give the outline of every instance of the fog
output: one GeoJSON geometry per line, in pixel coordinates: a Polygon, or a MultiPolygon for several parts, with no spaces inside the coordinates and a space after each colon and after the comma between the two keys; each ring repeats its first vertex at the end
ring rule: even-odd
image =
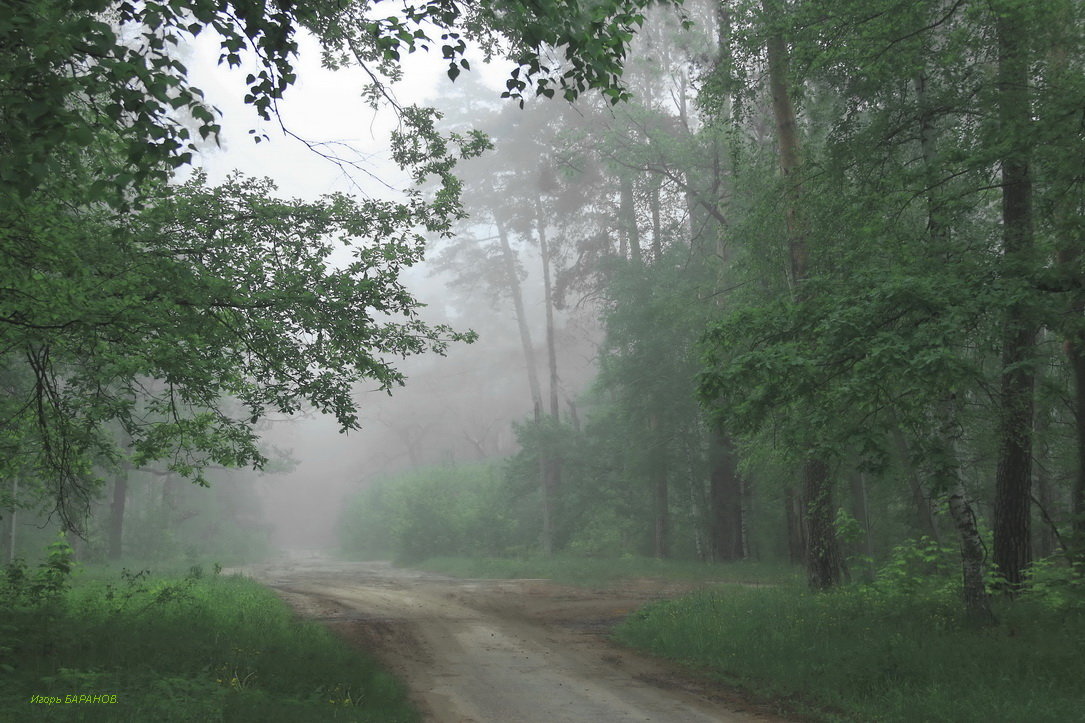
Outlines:
{"type": "Polygon", "coordinates": [[[26,707],[65,704],[63,715],[123,720],[750,721],[819,716],[851,720],[1078,720],[1085,704],[1076,663],[1085,658],[1085,255],[1082,250],[1085,3],[624,2],[172,2],[7,3],[0,28],[0,206],[0,559],[0,720],[32,719],[26,707]]]}
{"type": "MultiPolygon", "coordinates": [[[[396,366],[408,375],[407,385],[387,393],[374,389],[356,389],[361,430],[342,432],[333,418],[313,413],[272,417],[259,425],[267,449],[287,453],[286,469],[230,475],[227,484],[253,485],[275,545],[284,548],[330,548],[336,546],[336,529],[345,499],[384,477],[415,467],[508,456],[518,449],[511,425],[532,415],[532,402],[517,324],[510,302],[478,288],[452,288],[453,277],[428,260],[449,242],[435,239],[426,261],[406,272],[407,287],[425,306],[420,317],[428,323],[447,323],[458,331],[475,330],[480,336],[473,345],[453,344],[445,357],[429,355],[398,360],[396,366]]],[[[206,149],[197,163],[215,183],[234,171],[273,178],[283,196],[310,198],[336,191],[386,197],[409,182],[387,157],[387,139],[397,120],[391,109],[373,110],[359,96],[365,79],[358,70],[329,71],[319,66],[319,49],[311,37],[303,37],[298,84],[287,92],[278,109],[286,130],[262,121],[240,101],[246,69],[226,70],[216,64],[217,46],[210,37],[202,37],[190,51],[195,82],[224,113],[224,131],[220,147],[206,149]],[[256,145],[248,134],[250,127],[267,134],[268,140],[256,145]],[[323,151],[359,164],[357,168],[320,156],[323,151]]],[[[476,103],[494,105],[507,68],[504,64],[490,65],[475,57],[473,75],[451,88],[442,63],[419,53],[404,64],[404,80],[391,88],[400,103],[437,104],[450,116],[462,115],[460,90],[468,84],[476,103]]],[[[590,306],[560,311],[556,326],[562,405],[576,401],[591,379],[601,331],[590,306]]],[[[546,365],[544,297],[540,273],[529,271],[521,284],[533,331],[535,362],[542,369],[546,365]]],[[[522,248],[522,263],[529,268],[538,268],[538,249],[522,248]]],[[[492,229],[469,226],[468,233],[492,234],[492,229]]]]}

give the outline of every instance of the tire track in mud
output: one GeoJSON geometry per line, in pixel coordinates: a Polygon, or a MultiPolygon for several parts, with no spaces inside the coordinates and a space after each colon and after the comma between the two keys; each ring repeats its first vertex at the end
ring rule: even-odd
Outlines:
{"type": "Polygon", "coordinates": [[[639,605],[681,591],[647,583],[619,590],[589,591],[568,588],[537,580],[464,580],[390,567],[385,563],[353,563],[311,558],[251,567],[243,571],[273,588],[302,616],[323,622],[349,641],[375,654],[408,685],[414,701],[427,720],[439,723],[523,723],[656,721],[681,723],[782,721],[771,713],[717,687],[676,674],[665,665],[609,643],[604,636],[611,626],[639,605]]]}

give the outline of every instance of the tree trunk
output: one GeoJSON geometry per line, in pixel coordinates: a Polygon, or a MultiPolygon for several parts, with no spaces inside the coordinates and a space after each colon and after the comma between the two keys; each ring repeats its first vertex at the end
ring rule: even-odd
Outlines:
{"type": "MultiPolygon", "coordinates": [[[[1031,476],[1031,433],[1033,425],[1035,372],[1033,367],[1036,326],[1026,301],[1017,301],[1007,310],[1003,328],[1002,369],[999,397],[998,457],[994,511],[994,560],[1011,592],[1020,587],[1031,556],[1030,522],[1031,476]]],[[[1023,281],[1029,277],[1034,240],[1028,127],[1030,123],[1028,38],[1019,7],[1009,5],[996,8],[997,18],[999,119],[1004,136],[1000,140],[1006,150],[1002,163],[1003,275],[1008,281],[1023,281]]]]}
{"type": "Polygon", "coordinates": [[[12,476],[12,505],[10,509],[9,520],[10,528],[8,558],[8,564],[13,563],[16,557],[17,533],[18,488],[18,477],[12,476]]]}
{"type": "Polygon", "coordinates": [[[1078,561],[1085,561],[1085,353],[1085,336],[1079,333],[1077,338],[1065,344],[1066,354],[1070,363],[1074,390],[1075,462],[1076,463],[1071,492],[1071,533],[1070,548],[1072,556],[1078,561]]]}
{"type": "Polygon", "coordinates": [[[999,455],[996,476],[996,491],[994,509],[994,560],[1010,591],[1019,588],[1024,581],[1024,572],[1031,560],[1030,518],[1031,514],[1031,439],[1033,372],[1021,365],[1027,364],[1033,336],[1031,331],[1018,324],[1024,319],[1010,318],[1004,345],[1002,385],[999,398],[1001,409],[999,433],[999,455]]]}
{"type": "MultiPolygon", "coordinates": [[[[803,294],[797,289],[808,274],[808,251],[804,231],[798,222],[798,208],[802,195],[802,190],[798,175],[801,168],[797,121],[789,90],[787,49],[783,38],[775,32],[766,40],[766,48],[770,86],[777,139],[780,171],[783,178],[787,205],[785,212],[786,217],[791,281],[800,300],[803,294]]],[[[767,14],[772,12],[770,0],[763,0],[763,8],[767,14]]]]}
{"type": "Polygon", "coordinates": [[[519,277],[517,272],[515,256],[510,244],[506,227],[500,220],[494,220],[500,242],[510,296],[512,300],[517,322],[521,344],[524,356],[533,408],[542,411],[542,396],[532,340],[525,310],[519,277]]]}
{"type": "Polygon", "coordinates": [[[113,494],[110,511],[110,518],[108,540],[108,557],[112,560],[118,560],[122,557],[124,520],[128,484],[127,469],[119,471],[114,483],[113,494]]]}
{"type": "Polygon", "coordinates": [[[927,210],[927,229],[929,238],[936,241],[948,240],[949,230],[942,219],[942,213],[934,191],[939,185],[936,151],[937,137],[933,112],[930,106],[927,85],[927,72],[921,69],[912,82],[916,93],[919,116],[919,137],[927,188],[925,195],[927,210]]]}
{"type": "Polygon", "coordinates": [[[964,604],[967,614],[975,621],[982,624],[992,623],[994,619],[984,581],[984,568],[985,550],[977,527],[975,514],[967,499],[963,483],[957,473],[954,485],[950,491],[948,502],[949,510],[958,532],[961,554],[964,604]]]}
{"type": "Polygon", "coordinates": [[[815,590],[825,590],[837,584],[841,573],[841,562],[834,529],[834,519],[835,507],[833,501],[829,466],[817,457],[807,461],[803,467],[803,504],[805,515],[806,538],[805,561],[809,585],[815,590]]]}
{"type": "MultiPolygon", "coordinates": [[[[1052,185],[1066,189],[1079,189],[1056,196],[1054,212],[1056,241],[1056,270],[1069,292],[1062,320],[1063,348],[1070,371],[1074,428],[1074,466],[1070,497],[1071,527],[1068,551],[1075,562],[1085,562],[1085,277],[1081,266],[1082,250],[1085,245],[1080,225],[1083,207],[1079,181],[1080,166],[1075,153],[1067,153],[1064,161],[1049,172],[1052,185]]],[[[1080,77],[1075,61],[1077,47],[1077,30],[1071,6],[1067,6],[1055,17],[1059,27],[1053,28],[1054,39],[1049,48],[1046,84],[1050,87],[1076,87],[1080,77]]],[[[1077,94],[1071,91],[1062,95],[1066,99],[1057,132],[1064,140],[1078,137],[1080,121],[1075,102],[1077,94]]],[[[1037,493],[1046,516],[1052,509],[1045,478],[1037,473],[1037,493]]],[[[1048,522],[1042,534],[1042,548],[1048,555],[1054,552],[1056,541],[1053,525],[1048,522]]]]}
{"type": "Polygon", "coordinates": [[[649,463],[650,471],[650,484],[653,491],[655,515],[654,530],[654,553],[657,558],[662,559],[668,558],[670,553],[669,546],[669,493],[667,461],[666,457],[667,441],[662,436],[658,414],[652,414],[649,419],[649,430],[652,441],[649,451],[651,458],[649,463]]]}
{"type": "MultiPolygon", "coordinates": [[[[543,400],[531,336],[523,301],[522,293],[515,261],[515,256],[508,238],[508,232],[501,220],[495,218],[510,294],[513,304],[518,326],[520,339],[525,361],[533,410],[533,416],[536,426],[541,425],[543,412],[543,400]]],[[[541,449],[538,462],[539,472],[541,515],[542,526],[540,544],[545,555],[549,556],[553,552],[552,506],[550,462],[541,449]]]]}
{"type": "Polygon", "coordinates": [[[167,472],[163,479],[162,494],[161,498],[162,504],[162,523],[164,527],[163,532],[168,532],[176,529],[180,521],[179,499],[180,487],[183,482],[175,473],[167,472]]]}
{"type": "MultiPolygon", "coordinates": [[[[733,561],[749,557],[749,547],[746,508],[747,484],[739,473],[737,453],[731,435],[716,422],[712,428],[709,444],[710,479],[709,494],[709,516],[710,552],[714,561],[733,561]]],[[[687,189],[686,204],[692,229],[691,245],[705,249],[706,255],[713,254],[718,261],[713,291],[716,306],[723,314],[725,275],[731,263],[731,254],[721,224],[713,226],[709,215],[687,189]],[[716,230],[715,237],[698,240],[710,227],[716,230]]],[[[716,6],[717,54],[714,71],[727,77],[731,72],[732,59],[731,48],[731,13],[725,0],[721,0],[716,6]]],[[[711,186],[718,191],[716,202],[723,207],[729,194],[728,179],[721,166],[718,151],[713,156],[711,186]]],[[[732,122],[730,94],[725,94],[717,112],[724,122],[732,122]]],[[[689,129],[684,99],[681,109],[683,127],[689,129]]],[[[789,534],[792,529],[792,505],[788,501],[789,534]]],[[[794,528],[799,527],[796,519],[794,528]]]]}
{"type": "Polygon", "coordinates": [[[576,405],[572,400],[566,399],[569,416],[569,420],[575,434],[579,436],[582,432],[582,429],[576,405]]]}
{"type": "MultiPolygon", "coordinates": [[[[1040,512],[1045,523],[1049,522],[1054,502],[1050,477],[1044,464],[1037,461],[1035,475],[1035,482],[1036,496],[1039,503],[1040,512]]],[[[1037,559],[1049,558],[1055,554],[1057,547],[1056,529],[1053,524],[1042,524],[1036,538],[1036,555],[1037,559]]]]}
{"type": "Polygon", "coordinates": [[[660,200],[662,179],[659,175],[652,176],[650,194],[650,205],[652,220],[652,247],[653,261],[658,261],[662,255],[662,232],[660,200]]]}
{"type": "Polygon", "coordinates": [[[643,263],[643,258],[636,215],[632,181],[624,170],[620,176],[620,192],[619,221],[624,236],[628,241],[632,260],[638,265],[643,263]]]}
{"type": "Polygon", "coordinates": [[[977,623],[986,625],[995,622],[990,605],[990,597],[986,589],[985,578],[987,553],[978,529],[976,516],[967,496],[960,470],[957,442],[960,426],[957,420],[958,413],[956,398],[948,397],[941,402],[938,411],[938,439],[941,447],[935,455],[934,477],[937,487],[948,491],[948,507],[958,533],[962,566],[963,598],[966,613],[970,619],[977,623]]]}
{"type": "MultiPolygon", "coordinates": [[[[766,55],[779,154],[779,163],[787,201],[786,216],[790,269],[789,276],[796,299],[802,302],[807,294],[803,284],[809,274],[809,253],[803,228],[799,221],[798,209],[802,198],[802,190],[799,178],[801,167],[797,121],[790,95],[788,75],[788,55],[785,41],[778,32],[773,32],[766,40],[766,55]]],[[[805,549],[804,558],[810,583],[815,590],[830,588],[839,581],[840,562],[833,520],[835,512],[828,465],[817,454],[809,454],[805,459],[802,472],[803,488],[802,496],[805,549]]],[[[761,0],[766,15],[772,15],[776,9],[771,0],[761,0]]]]}
{"type": "MultiPolygon", "coordinates": [[[[549,372],[549,400],[550,416],[555,426],[560,420],[554,315],[554,309],[551,278],[551,254],[546,232],[546,225],[541,202],[536,198],[537,227],[543,275],[546,328],[547,353],[549,372]]],[[[556,450],[545,450],[543,471],[544,541],[544,554],[549,555],[553,549],[553,530],[555,519],[555,509],[561,481],[561,461],[556,450]]]]}
{"type": "Polygon", "coordinates": [[[865,557],[873,559],[874,555],[873,541],[871,537],[871,529],[869,503],[866,478],[863,472],[857,470],[852,472],[850,480],[851,485],[852,511],[853,516],[858,523],[863,535],[863,539],[859,546],[860,550],[865,557]]]}
{"type": "MultiPolygon", "coordinates": [[[[689,506],[689,522],[692,530],[696,556],[697,560],[704,562],[711,559],[710,544],[706,539],[706,532],[712,523],[704,517],[702,511],[706,507],[704,494],[706,490],[703,486],[691,483],[687,487],[689,506]]],[[[695,441],[691,442],[690,437],[685,439],[683,456],[686,464],[686,475],[689,480],[696,480],[698,475],[697,462],[702,450],[700,434],[694,436],[695,441]]]]}
{"type": "Polygon", "coordinates": [[[795,565],[805,564],[804,553],[806,545],[804,526],[802,522],[803,516],[800,501],[792,486],[787,486],[784,491],[785,518],[787,529],[787,540],[789,561],[795,565]]]}
{"type": "MultiPolygon", "coordinates": [[[[986,551],[979,533],[975,513],[967,498],[959,464],[956,444],[959,428],[956,397],[948,396],[939,403],[935,412],[937,431],[936,442],[939,448],[932,461],[934,467],[932,484],[934,489],[947,494],[948,508],[958,534],[962,571],[963,601],[967,615],[976,622],[987,624],[994,620],[985,584],[986,551]]],[[[926,72],[921,70],[914,81],[919,117],[921,153],[923,158],[927,189],[926,194],[928,235],[938,252],[950,242],[950,229],[943,220],[941,207],[934,190],[939,185],[936,157],[936,129],[928,98],[926,72]]],[[[894,434],[903,459],[914,471],[906,439],[900,429],[895,429],[894,434]]],[[[930,505],[926,504],[922,516],[936,533],[937,529],[930,505]]],[[[917,504],[922,497],[922,486],[916,479],[917,504]]]]}
{"type": "Polygon", "coordinates": [[[935,511],[929,493],[924,488],[920,473],[912,459],[908,443],[903,433],[898,427],[894,427],[892,435],[902,465],[905,469],[905,473],[912,497],[916,524],[917,529],[923,534],[927,535],[937,542],[941,542],[941,536],[934,513],[935,511]]]}
{"type": "Polygon", "coordinates": [[[551,255],[541,203],[537,206],[538,218],[537,230],[539,241],[542,266],[544,289],[544,298],[546,317],[546,334],[549,372],[549,400],[550,414],[555,421],[559,420],[560,411],[558,389],[558,376],[556,356],[556,346],[554,316],[554,307],[551,278],[551,255]]]}
{"type": "Polygon", "coordinates": [[[743,486],[738,470],[738,463],[732,440],[725,432],[718,430],[712,436],[710,486],[709,493],[710,511],[711,552],[714,560],[719,562],[739,560],[745,557],[743,538],[743,486]]]}

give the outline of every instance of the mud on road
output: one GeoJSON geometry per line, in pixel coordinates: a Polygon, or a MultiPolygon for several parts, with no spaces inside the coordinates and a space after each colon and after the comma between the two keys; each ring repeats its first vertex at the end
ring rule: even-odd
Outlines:
{"type": "Polygon", "coordinates": [[[656,581],[634,581],[619,587],[593,591],[557,585],[545,580],[466,580],[392,567],[386,563],[357,563],[297,557],[289,560],[246,568],[243,572],[272,587],[303,617],[322,621],[347,640],[376,655],[408,685],[413,700],[428,721],[443,723],[526,723],[654,721],[672,723],[771,721],[783,720],[729,692],[608,642],[608,629],[638,607],[653,600],[680,594],[690,588],[656,581]]]}

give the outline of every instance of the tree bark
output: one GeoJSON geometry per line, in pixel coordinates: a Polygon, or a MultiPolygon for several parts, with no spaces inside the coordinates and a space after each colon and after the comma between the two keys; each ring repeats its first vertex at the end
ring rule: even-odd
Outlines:
{"type": "Polygon", "coordinates": [[[974,510],[968,500],[960,469],[957,441],[959,430],[957,400],[949,396],[939,404],[937,421],[939,449],[935,455],[934,479],[936,487],[948,491],[948,507],[958,533],[962,566],[963,600],[966,613],[970,619],[979,624],[989,624],[995,621],[985,580],[987,551],[980,535],[974,510]]]}
{"type": "Polygon", "coordinates": [[[787,539],[789,562],[798,565],[805,564],[804,553],[806,546],[805,530],[802,522],[803,516],[800,500],[792,486],[787,486],[784,491],[785,518],[787,529],[787,539]]]}
{"type": "Polygon", "coordinates": [[[992,623],[994,619],[984,581],[984,571],[985,549],[977,527],[975,514],[967,499],[964,484],[957,473],[948,500],[949,511],[957,529],[960,546],[963,586],[963,599],[966,612],[975,621],[983,624],[992,623]]]}
{"type": "MultiPolygon", "coordinates": [[[[1060,279],[1070,290],[1062,318],[1063,349],[1070,371],[1074,428],[1074,466],[1070,499],[1071,525],[1068,546],[1071,557],[1078,562],[1085,562],[1085,278],[1081,266],[1082,250],[1085,243],[1079,226],[1083,208],[1081,192],[1065,192],[1056,198],[1054,212],[1057,247],[1055,262],[1060,279]]],[[[1072,11],[1062,10],[1055,21],[1061,26],[1054,29],[1055,38],[1048,53],[1048,69],[1046,84],[1050,87],[1075,86],[1079,78],[1079,71],[1073,62],[1077,48],[1076,27],[1072,11]]],[[[1063,190],[1079,187],[1080,166],[1075,154],[1071,153],[1050,174],[1053,183],[1063,190]]],[[[1079,116],[1074,105],[1075,94],[1068,92],[1057,131],[1062,138],[1071,139],[1078,137],[1079,116]]],[[[1054,553],[1056,542],[1053,525],[1047,524],[1042,535],[1042,549],[1048,554],[1054,553]]],[[[1040,485],[1041,475],[1037,474],[1038,494],[1045,516],[1052,508],[1045,485],[1040,485]]]]}
{"type": "Polygon", "coordinates": [[[941,542],[941,534],[934,514],[935,510],[928,492],[924,487],[920,474],[912,460],[912,456],[906,439],[899,427],[894,427],[892,436],[901,464],[905,469],[905,474],[912,497],[916,524],[917,529],[937,542],[941,542]]]}
{"type": "MultiPolygon", "coordinates": [[[[1002,369],[999,396],[998,457],[994,511],[994,560],[1010,591],[1018,589],[1024,581],[1024,573],[1031,560],[1030,518],[1032,438],[1035,374],[1033,367],[1036,327],[1027,301],[1017,301],[1008,308],[1003,326],[1002,369]]],[[[1003,134],[1001,141],[1006,149],[1002,161],[1003,274],[1010,282],[1027,280],[1034,248],[1029,140],[1027,134],[1030,123],[1028,39],[1020,8],[1009,4],[996,8],[997,19],[999,118],[1003,134]]]]}
{"type": "Polygon", "coordinates": [[[871,528],[869,502],[867,490],[866,476],[862,471],[854,470],[850,477],[853,516],[858,523],[863,535],[863,539],[860,546],[863,555],[869,558],[874,558],[873,540],[871,538],[871,528]]]}
{"type": "MultiPolygon", "coordinates": [[[[784,192],[787,198],[786,216],[790,270],[790,278],[798,296],[803,297],[798,288],[808,273],[808,251],[804,231],[798,222],[798,208],[802,195],[802,188],[798,176],[801,165],[797,120],[790,94],[788,74],[788,53],[785,41],[778,32],[773,32],[766,41],[766,48],[770,86],[778,147],[779,165],[784,184],[784,192]]],[[[771,0],[763,0],[763,8],[767,15],[773,11],[771,0]]]]}
{"type": "MultiPolygon", "coordinates": [[[[728,431],[716,423],[712,428],[709,444],[710,477],[709,482],[709,548],[714,561],[731,561],[750,557],[746,509],[747,484],[740,474],[738,458],[734,443],[728,431]]],[[[716,225],[710,225],[712,219],[687,188],[686,205],[690,219],[692,247],[704,249],[705,256],[714,255],[718,261],[713,291],[716,306],[722,311],[725,301],[723,290],[725,286],[724,276],[731,263],[731,254],[720,218],[716,216],[716,225]],[[712,238],[698,240],[695,236],[704,234],[710,227],[717,231],[712,238]]],[[[721,0],[716,6],[717,54],[714,71],[725,76],[730,74],[733,62],[731,50],[731,15],[727,0],[721,0]]],[[[730,189],[719,160],[719,152],[714,152],[712,168],[712,187],[718,191],[716,203],[723,208],[730,189]]],[[[726,122],[733,122],[730,95],[725,93],[718,114],[726,122]]],[[[683,94],[681,117],[683,127],[690,130],[683,94]]],[[[789,502],[789,533],[792,512],[789,502]]]]}
{"type": "MultiPolygon", "coordinates": [[[[957,441],[959,431],[957,399],[949,394],[939,402],[935,411],[937,452],[934,456],[933,488],[946,494],[949,511],[957,531],[962,569],[963,600],[966,615],[983,625],[994,621],[985,582],[986,550],[980,536],[975,513],[967,498],[958,460],[957,441]]],[[[928,100],[926,72],[921,70],[914,81],[919,117],[920,142],[926,180],[927,230],[937,252],[940,245],[949,245],[951,228],[943,221],[942,211],[934,190],[938,185],[936,158],[937,137],[933,114],[928,100]]],[[[907,440],[897,428],[894,433],[904,461],[910,463],[907,440]]],[[[933,530],[938,531],[929,503],[926,517],[933,530]]],[[[916,480],[919,501],[922,496],[922,487],[916,480]]]]}
{"type": "MultiPolygon", "coordinates": [[[[796,114],[791,100],[788,73],[788,53],[785,41],[779,32],[772,32],[766,40],[767,63],[779,154],[779,164],[787,200],[786,217],[791,282],[794,295],[800,302],[807,297],[803,283],[809,275],[809,252],[804,230],[800,224],[798,209],[803,196],[799,176],[801,161],[796,114]]],[[[821,590],[834,586],[839,580],[840,560],[833,521],[832,481],[827,464],[818,455],[808,451],[802,469],[803,489],[802,499],[805,548],[804,556],[809,582],[814,589],[821,590]]],[[[771,16],[776,9],[772,0],[761,0],[766,16],[771,16]]]]}
{"type": "MultiPolygon", "coordinates": [[[[546,225],[541,200],[536,199],[537,227],[543,275],[546,328],[547,353],[549,373],[549,412],[555,426],[560,420],[553,297],[551,279],[551,254],[546,232],[546,225]]],[[[553,532],[555,520],[555,511],[561,480],[561,461],[555,450],[545,450],[543,468],[543,480],[544,534],[543,547],[544,554],[549,555],[553,552],[553,532]]]]}
{"type": "Polygon", "coordinates": [[[550,415],[556,422],[559,418],[560,412],[558,389],[558,372],[556,354],[556,346],[554,316],[554,306],[551,277],[551,251],[546,232],[546,225],[540,201],[537,210],[538,214],[537,229],[540,247],[544,288],[544,298],[546,318],[546,333],[549,375],[549,401],[550,415]]]}
{"type": "Polygon", "coordinates": [[[803,504],[805,516],[806,535],[805,561],[809,585],[815,590],[825,590],[839,583],[841,573],[841,561],[834,529],[834,507],[829,466],[820,458],[812,458],[803,465],[803,504]]]}
{"type": "Polygon", "coordinates": [[[10,509],[9,520],[10,528],[8,558],[8,564],[13,563],[16,557],[17,531],[18,490],[18,477],[12,476],[12,505],[10,509]]]}
{"type": "Polygon", "coordinates": [[[1079,333],[1076,338],[1067,342],[1065,346],[1071,369],[1074,393],[1074,418],[1076,463],[1071,491],[1071,531],[1070,548],[1072,556],[1078,561],[1085,561],[1085,353],[1085,336],[1079,333]]]}
{"type": "Polygon", "coordinates": [[[620,176],[620,204],[619,209],[620,221],[623,237],[627,239],[632,260],[638,265],[643,263],[643,258],[637,221],[636,216],[632,181],[624,170],[620,176]]]}
{"type": "Polygon", "coordinates": [[[717,430],[712,436],[710,487],[709,491],[710,513],[711,552],[714,560],[719,562],[740,560],[746,556],[743,535],[743,486],[738,469],[738,462],[732,440],[723,430],[717,430]]]}
{"type": "MultiPolygon", "coordinates": [[[[522,292],[516,267],[515,256],[508,238],[508,232],[503,222],[499,219],[495,218],[510,293],[513,303],[524,357],[533,409],[533,418],[537,427],[541,424],[543,412],[543,400],[534,351],[534,347],[524,306],[522,292]]],[[[550,462],[541,449],[538,460],[540,489],[541,523],[540,544],[544,554],[549,556],[553,550],[552,509],[553,505],[550,486],[550,462]]]]}
{"type": "Polygon", "coordinates": [[[112,560],[121,559],[123,548],[123,538],[124,520],[128,483],[127,468],[119,471],[115,479],[111,504],[108,540],[108,557],[112,560]]]}
{"type": "Polygon", "coordinates": [[[508,238],[508,232],[503,222],[495,218],[495,223],[498,233],[510,296],[513,302],[526,369],[533,408],[541,412],[542,396],[532,340],[525,310],[519,276],[517,272],[515,256],[508,238]]]}
{"type": "Polygon", "coordinates": [[[172,472],[168,472],[163,476],[162,495],[162,523],[164,527],[163,532],[168,532],[176,529],[185,518],[181,506],[180,494],[184,483],[182,478],[172,472]]]}
{"type": "Polygon", "coordinates": [[[650,192],[650,206],[652,221],[652,245],[653,262],[658,261],[662,255],[662,242],[661,203],[661,190],[662,178],[658,175],[652,177],[650,192]]]}
{"type": "Polygon", "coordinates": [[[649,419],[649,430],[652,441],[649,452],[651,456],[650,465],[650,484],[653,491],[655,516],[653,540],[655,557],[662,559],[670,557],[670,538],[669,485],[666,453],[667,443],[661,432],[659,415],[653,413],[649,419]]]}
{"type": "MultiPolygon", "coordinates": [[[[1036,463],[1034,482],[1038,504],[1042,516],[1045,521],[1050,520],[1049,516],[1054,502],[1050,477],[1046,468],[1046,464],[1038,459],[1036,463]]],[[[1042,524],[1036,538],[1036,559],[1045,559],[1055,554],[1057,547],[1056,529],[1053,524],[1042,524]]],[[[1041,432],[1041,424],[1037,423],[1037,434],[1041,432]]],[[[1040,418],[1047,415],[1038,415],[1038,423],[1040,418]]]]}

